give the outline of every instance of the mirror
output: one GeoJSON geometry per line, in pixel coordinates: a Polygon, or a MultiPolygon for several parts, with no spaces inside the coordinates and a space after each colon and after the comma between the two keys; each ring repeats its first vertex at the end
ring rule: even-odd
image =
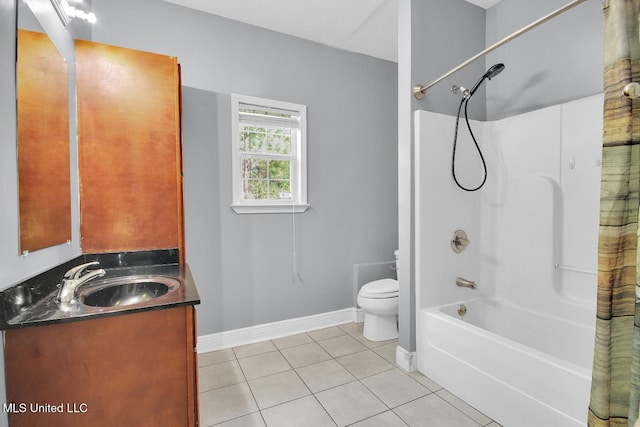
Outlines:
{"type": "Polygon", "coordinates": [[[23,254],[70,241],[71,237],[70,157],[69,150],[69,103],[68,72],[65,60],[43,29],[25,0],[17,0],[18,12],[16,82],[17,101],[18,169],[20,233],[20,252],[23,254]]]}

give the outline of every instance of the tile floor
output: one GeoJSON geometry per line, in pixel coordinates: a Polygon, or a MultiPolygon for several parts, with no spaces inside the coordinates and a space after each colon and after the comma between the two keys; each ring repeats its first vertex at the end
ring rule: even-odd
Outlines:
{"type": "Polygon", "coordinates": [[[501,427],[497,423],[457,398],[426,377],[416,372],[407,373],[395,364],[396,340],[381,342],[367,341],[362,334],[362,324],[349,323],[343,325],[244,346],[199,355],[200,418],[202,426],[239,427],[304,427],[345,426],[370,427],[420,426],[439,427],[501,427]]]}

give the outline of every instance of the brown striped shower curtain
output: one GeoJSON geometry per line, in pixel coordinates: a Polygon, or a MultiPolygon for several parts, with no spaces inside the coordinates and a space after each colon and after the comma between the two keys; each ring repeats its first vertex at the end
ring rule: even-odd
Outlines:
{"type": "Polygon", "coordinates": [[[596,331],[592,386],[588,420],[589,427],[640,427],[640,420],[637,424],[640,395],[640,311],[638,304],[638,236],[638,212],[640,177],[640,98],[633,101],[622,96],[622,88],[629,82],[640,82],[640,44],[638,28],[640,0],[609,0],[604,2],[604,124],[598,262],[598,286],[596,331]]]}

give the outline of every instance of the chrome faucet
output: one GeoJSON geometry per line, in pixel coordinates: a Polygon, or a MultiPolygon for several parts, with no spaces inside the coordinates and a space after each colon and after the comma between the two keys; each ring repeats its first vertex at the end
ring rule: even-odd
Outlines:
{"type": "Polygon", "coordinates": [[[96,277],[100,277],[105,275],[105,269],[100,269],[91,271],[83,275],[84,271],[89,267],[95,265],[99,265],[99,262],[95,261],[74,267],[67,271],[63,277],[62,282],[59,286],[57,298],[58,302],[68,303],[74,301],[76,298],[77,289],[89,281],[96,277]]]}
{"type": "Polygon", "coordinates": [[[477,289],[476,282],[459,277],[457,278],[456,279],[456,285],[460,287],[464,287],[472,289],[477,289]]]}

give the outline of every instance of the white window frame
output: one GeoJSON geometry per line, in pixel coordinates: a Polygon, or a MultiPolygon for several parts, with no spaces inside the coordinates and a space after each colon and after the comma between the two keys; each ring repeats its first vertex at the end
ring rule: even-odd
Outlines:
{"type": "Polygon", "coordinates": [[[302,105],[236,94],[231,94],[232,120],[232,183],[233,199],[231,207],[237,214],[270,213],[298,213],[306,211],[309,206],[307,202],[306,141],[306,106],[302,105]],[[240,104],[249,104],[264,107],[292,111],[299,113],[299,126],[297,136],[292,142],[290,171],[291,175],[291,188],[292,198],[288,200],[243,200],[242,195],[242,157],[240,151],[240,134],[239,130],[240,122],[240,104]]]}

